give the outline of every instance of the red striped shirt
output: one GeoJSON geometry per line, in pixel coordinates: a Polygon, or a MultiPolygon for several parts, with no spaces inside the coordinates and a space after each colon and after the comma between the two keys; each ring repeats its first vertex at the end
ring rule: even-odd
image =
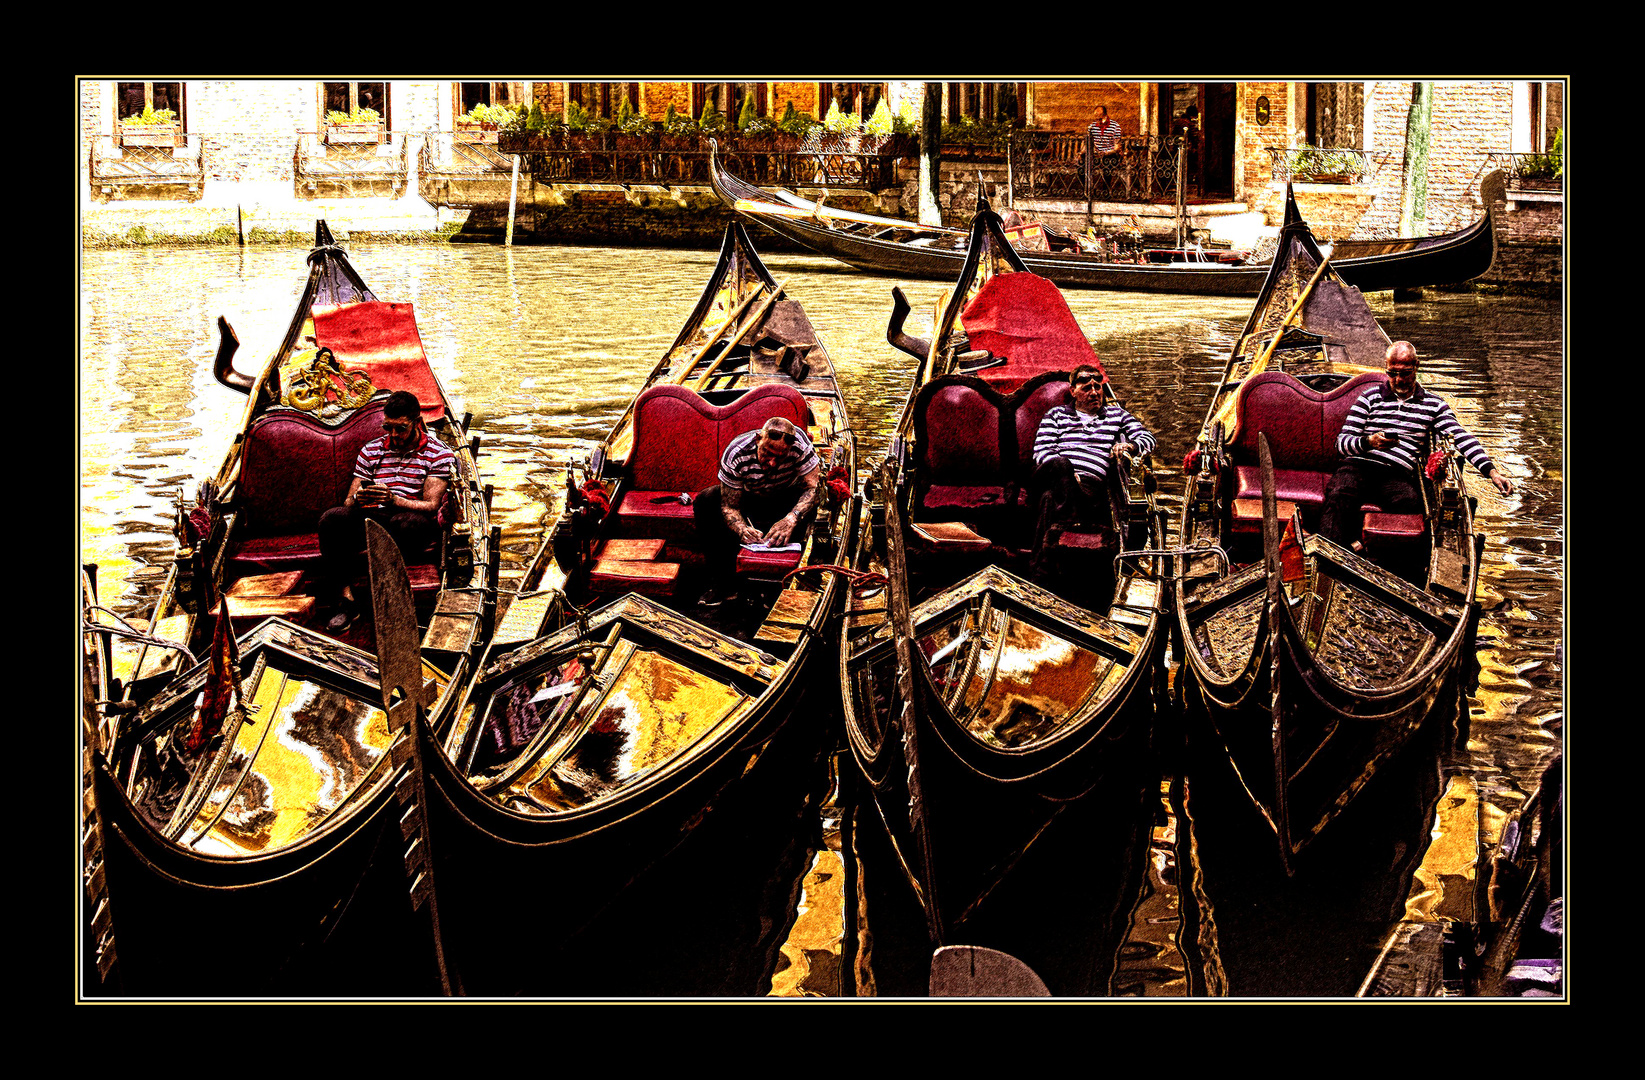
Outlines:
{"type": "Polygon", "coordinates": [[[389,448],[386,435],[364,445],[357,459],[354,476],[366,483],[380,483],[396,494],[408,498],[421,498],[425,479],[431,475],[450,481],[454,471],[454,454],[430,433],[421,448],[402,453],[389,448]]]}

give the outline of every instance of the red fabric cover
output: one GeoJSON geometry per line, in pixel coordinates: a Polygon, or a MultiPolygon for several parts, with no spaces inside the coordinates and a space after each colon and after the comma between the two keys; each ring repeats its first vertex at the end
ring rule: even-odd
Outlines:
{"type": "Polygon", "coordinates": [[[998,274],[985,283],[962,313],[961,320],[972,349],[986,349],[998,357],[1007,357],[1008,363],[978,372],[983,379],[1002,393],[1010,394],[1035,375],[1049,371],[1070,372],[1083,363],[1102,367],[1092,346],[1056,286],[1049,280],[1029,272],[998,274]]]}
{"type": "Polygon", "coordinates": [[[976,386],[961,382],[937,384],[920,404],[920,420],[924,430],[920,441],[924,479],[934,485],[1002,486],[1006,478],[1007,468],[1002,456],[1000,441],[1000,406],[976,386]]]}
{"type": "Polygon", "coordinates": [[[444,413],[443,397],[420,340],[412,304],[375,301],[314,310],[316,344],[331,349],[343,370],[363,369],[378,390],[406,390],[416,394],[426,419],[433,420],[444,413]]]}
{"type": "Polygon", "coordinates": [[[1002,507],[1006,506],[1004,486],[946,485],[930,485],[920,503],[924,509],[932,512],[1002,507]]]}
{"type": "Polygon", "coordinates": [[[737,575],[748,575],[756,578],[779,579],[799,566],[803,551],[771,552],[753,552],[739,547],[735,567],[737,575]]]}
{"type": "Polygon", "coordinates": [[[321,513],[344,502],[360,450],[382,434],[383,400],[379,399],[362,407],[335,429],[302,412],[280,410],[266,413],[251,424],[245,438],[237,501],[246,516],[239,531],[242,537],[267,537],[314,533],[321,513]]]}
{"type": "Polygon", "coordinates": [[[1087,550],[1100,550],[1118,547],[1118,533],[1110,529],[1092,532],[1064,531],[1058,536],[1057,547],[1087,550]]]}
{"type": "Polygon", "coordinates": [[[678,491],[647,491],[631,490],[625,495],[616,512],[619,517],[655,519],[682,519],[690,522],[694,516],[694,506],[681,504],[676,498],[682,493],[678,491]],[[652,503],[653,498],[666,498],[671,501],[652,503]]]}
{"type": "Polygon", "coordinates": [[[1362,538],[1368,544],[1375,540],[1410,540],[1422,538],[1426,535],[1424,520],[1421,514],[1378,513],[1365,513],[1362,538]]]}
{"type": "MultiPolygon", "coordinates": [[[[1274,473],[1277,498],[1281,500],[1319,504],[1324,502],[1326,487],[1330,478],[1330,473],[1275,468],[1274,473]]],[[[1237,485],[1235,499],[1262,499],[1262,487],[1261,469],[1257,466],[1239,466],[1236,470],[1237,485]]],[[[1260,505],[1257,512],[1260,518],[1260,505]]]]}
{"type": "MultiPolygon", "coordinates": [[[[811,413],[802,393],[787,384],[767,383],[753,389],[724,406],[713,405],[689,388],[668,384],[649,387],[636,401],[633,424],[634,440],[628,463],[633,487],[652,492],[695,493],[718,483],[718,466],[724,450],[734,437],[758,428],[771,417],[783,417],[802,429],[808,426],[811,413]]],[[[625,496],[618,514],[645,513],[625,496]]],[[[670,516],[666,511],[649,516],[670,516]]]]}
{"type": "Polygon", "coordinates": [[[317,566],[321,555],[317,535],[311,532],[286,536],[256,537],[235,544],[228,560],[228,575],[235,578],[317,566]]]}

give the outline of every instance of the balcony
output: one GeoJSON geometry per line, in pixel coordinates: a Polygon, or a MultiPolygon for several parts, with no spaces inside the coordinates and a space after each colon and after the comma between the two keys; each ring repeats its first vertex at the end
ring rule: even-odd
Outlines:
{"type": "Polygon", "coordinates": [[[1561,200],[1564,191],[1563,156],[1557,153],[1539,153],[1491,151],[1481,172],[1486,173],[1496,169],[1503,172],[1509,199],[1524,202],[1561,200]]]}
{"type": "Polygon", "coordinates": [[[299,132],[295,152],[295,175],[300,194],[332,196],[385,195],[397,197],[404,193],[409,180],[409,151],[408,132],[383,132],[383,142],[327,142],[325,132],[299,132]]]}
{"type": "Polygon", "coordinates": [[[92,140],[90,173],[93,192],[105,198],[199,198],[203,187],[205,134],[194,132],[182,137],[185,141],[180,145],[139,145],[129,138],[124,146],[116,146],[119,137],[105,135],[92,140]]]}

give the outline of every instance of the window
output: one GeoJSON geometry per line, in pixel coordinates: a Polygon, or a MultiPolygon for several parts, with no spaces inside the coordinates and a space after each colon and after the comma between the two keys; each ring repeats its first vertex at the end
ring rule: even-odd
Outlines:
{"type": "Polygon", "coordinates": [[[322,122],[330,112],[341,112],[352,116],[362,109],[370,109],[376,112],[385,129],[391,126],[387,82],[323,82],[322,87],[322,122]]]}
{"type": "Polygon", "coordinates": [[[614,119],[618,116],[622,101],[626,97],[632,110],[639,111],[639,83],[606,83],[587,82],[569,84],[569,99],[582,107],[590,116],[614,119]]]}
{"type": "Polygon", "coordinates": [[[744,101],[752,98],[756,115],[767,116],[767,85],[762,82],[742,82],[738,83],[694,83],[691,88],[692,116],[700,120],[705,105],[712,101],[717,112],[724,114],[733,125],[740,116],[744,101]]]}
{"type": "Polygon", "coordinates": [[[120,82],[116,84],[116,106],[118,120],[140,115],[149,107],[156,112],[169,110],[175,113],[175,120],[186,129],[183,84],[179,81],[167,82],[120,82]]]}
{"type": "Polygon", "coordinates": [[[1531,82],[1530,87],[1530,122],[1531,152],[1547,154],[1552,151],[1556,135],[1563,126],[1563,84],[1558,82],[1531,82]]]}
{"type": "Polygon", "coordinates": [[[1364,84],[1357,82],[1339,83],[1307,83],[1305,89],[1306,104],[1305,135],[1307,145],[1324,148],[1363,149],[1364,84]]]}
{"type": "Polygon", "coordinates": [[[1027,83],[948,83],[945,119],[951,124],[967,118],[980,123],[988,124],[1006,122],[1019,126],[1025,123],[1027,83]]]}

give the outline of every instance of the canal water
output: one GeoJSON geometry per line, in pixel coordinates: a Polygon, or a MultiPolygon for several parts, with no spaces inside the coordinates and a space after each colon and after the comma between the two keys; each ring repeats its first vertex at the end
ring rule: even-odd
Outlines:
{"type": "MultiPolygon", "coordinates": [[[[1563,741],[1565,326],[1558,300],[1429,291],[1412,300],[1374,293],[1370,303],[1388,335],[1417,345],[1425,385],[1442,394],[1520,489],[1507,499],[1473,476],[1486,543],[1480,590],[1479,677],[1464,714],[1442,721],[1353,807],[1327,857],[1286,879],[1268,836],[1212,763],[1173,756],[1117,804],[1067,814],[992,900],[978,932],[1032,963],[1059,996],[1352,996],[1422,885],[1417,868],[1426,849],[1444,840],[1434,805],[1458,784],[1477,795],[1479,844],[1488,850],[1563,741]]],[[[872,813],[857,809],[848,758],[828,753],[840,720],[834,672],[821,675],[796,719],[822,731],[815,768],[796,780],[784,814],[754,815],[760,826],[683,849],[640,883],[560,958],[564,978],[544,993],[606,996],[923,995],[930,954],[910,897],[888,862],[872,813]]],[[[426,352],[451,396],[473,414],[504,537],[504,574],[521,569],[557,511],[566,460],[581,459],[617,419],[692,308],[717,256],[709,250],[354,244],[350,259],[381,299],[414,302],[426,352]]],[[[83,252],[79,288],[80,561],[98,563],[103,603],[129,618],[146,615],[167,573],[174,502],[219,466],[246,400],[212,378],[218,315],[228,318],[242,342],[239,370],[256,371],[285,330],[306,270],[302,250],[276,247],[100,250],[83,252]]],[[[1125,402],[1157,435],[1162,494],[1180,498],[1180,462],[1202,423],[1213,383],[1248,312],[1250,300],[1069,290],[1067,298],[1125,402]]],[[[918,313],[932,309],[943,283],[863,275],[821,257],[772,254],[767,266],[807,310],[832,356],[865,462],[878,457],[904,398],[912,361],[885,342],[892,287],[900,284],[918,313]]]]}

